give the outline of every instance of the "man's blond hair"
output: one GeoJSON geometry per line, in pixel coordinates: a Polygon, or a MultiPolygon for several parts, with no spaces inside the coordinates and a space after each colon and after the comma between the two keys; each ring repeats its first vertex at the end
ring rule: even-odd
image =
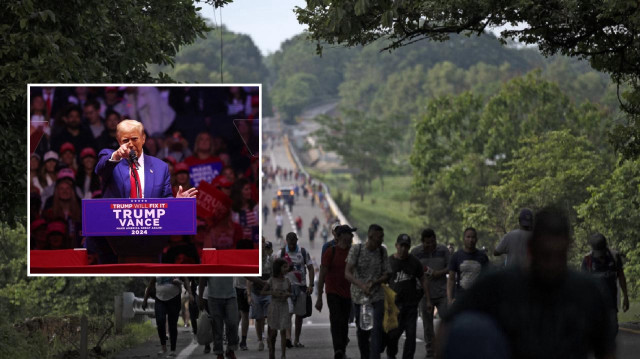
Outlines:
{"type": "Polygon", "coordinates": [[[144,127],[142,123],[138,121],[134,120],[122,120],[117,126],[116,133],[116,137],[119,142],[120,138],[120,132],[125,128],[135,128],[139,129],[140,134],[141,138],[145,136],[144,131],[144,127]]]}

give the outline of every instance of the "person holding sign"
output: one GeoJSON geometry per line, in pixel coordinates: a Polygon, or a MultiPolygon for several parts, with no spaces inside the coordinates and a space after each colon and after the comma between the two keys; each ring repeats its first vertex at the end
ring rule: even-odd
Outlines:
{"type": "MultiPolygon", "coordinates": [[[[118,142],[120,146],[117,150],[103,149],[99,154],[95,172],[101,177],[104,188],[103,193],[103,198],[166,198],[173,197],[170,181],[170,176],[167,164],[159,159],[142,153],[146,137],[142,123],[134,120],[125,120],[118,124],[116,132],[118,142]]],[[[89,237],[87,241],[87,248],[98,253],[101,263],[115,262],[115,253],[119,262],[158,262],[162,250],[168,239],[161,237],[150,238],[137,236],[134,242],[128,237],[113,237],[105,239],[98,237],[89,237]]],[[[198,191],[194,188],[184,190],[180,186],[175,197],[180,198],[187,198],[196,197],[198,191]]]]}
{"type": "Polygon", "coordinates": [[[210,134],[206,132],[201,132],[196,138],[194,148],[194,154],[186,158],[183,162],[188,166],[193,186],[197,186],[203,180],[207,182],[210,182],[221,173],[223,166],[222,160],[216,156],[214,145],[210,134]]]}

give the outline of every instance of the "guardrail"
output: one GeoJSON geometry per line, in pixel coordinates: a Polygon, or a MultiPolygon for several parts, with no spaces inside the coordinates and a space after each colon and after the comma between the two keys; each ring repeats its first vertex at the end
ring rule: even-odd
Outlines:
{"type": "Polygon", "coordinates": [[[124,325],[138,316],[138,317],[147,316],[155,317],[155,300],[150,297],[147,301],[147,309],[142,309],[143,298],[135,297],[134,293],[130,292],[123,292],[122,295],[114,296],[115,320],[115,325],[116,333],[121,333],[124,325]]]}
{"type": "MultiPolygon", "coordinates": [[[[349,222],[343,214],[338,206],[332,198],[328,186],[324,183],[314,179],[314,181],[318,183],[322,186],[324,195],[331,210],[334,214],[339,220],[341,224],[346,224],[351,226],[349,222]]],[[[291,154],[291,156],[294,160],[295,164],[298,168],[305,176],[310,177],[310,175],[305,171],[304,167],[288,137],[285,133],[284,139],[287,151],[291,154]]],[[[353,243],[360,243],[361,241],[357,233],[354,233],[353,243]]]]}

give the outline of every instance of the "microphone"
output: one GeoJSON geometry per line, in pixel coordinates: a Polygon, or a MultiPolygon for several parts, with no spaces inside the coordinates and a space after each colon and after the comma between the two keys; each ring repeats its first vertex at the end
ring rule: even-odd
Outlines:
{"type": "Polygon", "coordinates": [[[129,155],[129,159],[130,163],[135,164],[137,168],[138,158],[135,149],[132,148],[130,151],[129,155]]]}

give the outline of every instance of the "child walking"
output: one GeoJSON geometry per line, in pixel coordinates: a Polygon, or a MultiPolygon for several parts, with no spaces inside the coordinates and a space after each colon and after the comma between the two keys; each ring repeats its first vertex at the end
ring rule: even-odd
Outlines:
{"type": "Polygon", "coordinates": [[[291,297],[291,282],[283,276],[288,272],[289,266],[286,260],[279,258],[273,262],[272,275],[263,289],[260,295],[272,295],[272,300],[269,306],[267,319],[269,330],[269,359],[275,359],[275,347],[277,332],[280,331],[281,341],[282,359],[286,358],[285,352],[286,350],[286,329],[290,330],[291,324],[287,298],[291,297]]]}

